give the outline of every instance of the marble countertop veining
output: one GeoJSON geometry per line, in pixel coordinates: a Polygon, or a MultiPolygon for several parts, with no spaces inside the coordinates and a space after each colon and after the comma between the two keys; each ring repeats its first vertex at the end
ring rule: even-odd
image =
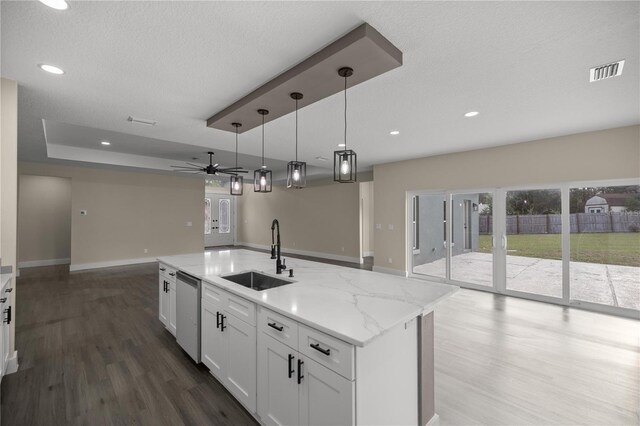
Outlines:
{"type": "Polygon", "coordinates": [[[275,276],[275,261],[266,253],[244,250],[224,250],[220,251],[160,257],[159,261],[208,282],[219,286],[231,292],[328,334],[358,346],[363,346],[392,328],[417,316],[431,312],[437,304],[457,291],[458,287],[445,284],[407,278],[363,270],[291,258],[286,259],[287,267],[294,269],[294,278],[288,278],[288,270],[278,277],[291,280],[295,283],[262,291],[256,291],[224,279],[220,277],[251,270],[275,276]]]}

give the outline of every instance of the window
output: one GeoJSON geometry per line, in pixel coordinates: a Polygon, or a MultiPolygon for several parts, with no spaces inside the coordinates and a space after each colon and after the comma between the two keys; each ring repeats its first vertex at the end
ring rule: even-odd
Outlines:
{"type": "Polygon", "coordinates": [[[419,250],[419,223],[418,218],[419,200],[419,196],[413,196],[412,199],[412,246],[413,250],[419,250]]]}
{"type": "Polygon", "coordinates": [[[219,199],[219,233],[223,234],[230,233],[230,199],[219,199]]]}

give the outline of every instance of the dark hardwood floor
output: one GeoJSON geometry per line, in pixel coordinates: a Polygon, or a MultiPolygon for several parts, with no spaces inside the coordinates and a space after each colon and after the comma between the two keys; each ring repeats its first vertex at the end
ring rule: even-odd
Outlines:
{"type": "Polygon", "coordinates": [[[2,379],[2,425],[53,425],[76,424],[206,425],[255,425],[255,421],[211,375],[205,367],[195,365],[176,343],[174,338],[161,324],[158,318],[157,263],[72,273],[64,266],[23,269],[16,285],[17,298],[16,343],[19,353],[19,371],[2,379]]]}

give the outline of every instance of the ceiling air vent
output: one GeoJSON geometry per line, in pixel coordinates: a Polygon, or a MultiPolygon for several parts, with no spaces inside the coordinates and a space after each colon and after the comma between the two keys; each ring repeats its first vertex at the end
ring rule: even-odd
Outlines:
{"type": "Polygon", "coordinates": [[[133,123],[151,126],[157,125],[157,121],[148,119],[138,118],[130,116],[129,115],[128,120],[129,121],[133,123]]]}
{"type": "Polygon", "coordinates": [[[615,62],[595,67],[590,69],[590,82],[598,81],[622,75],[621,74],[624,66],[625,60],[615,62]]]}

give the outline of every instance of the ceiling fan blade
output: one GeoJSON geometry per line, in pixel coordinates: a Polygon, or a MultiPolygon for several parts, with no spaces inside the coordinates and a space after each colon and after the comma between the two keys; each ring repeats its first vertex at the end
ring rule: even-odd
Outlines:
{"type": "Polygon", "coordinates": [[[174,170],[174,172],[185,173],[197,174],[201,174],[203,172],[200,170],[174,170]]]}
{"type": "Polygon", "coordinates": [[[241,170],[233,168],[226,168],[224,169],[219,169],[219,171],[229,173],[227,172],[240,173],[248,173],[248,171],[246,170],[241,170]]]}
{"type": "Polygon", "coordinates": [[[203,166],[201,165],[188,162],[185,163],[195,167],[199,167],[199,168],[203,166]]]}
{"type": "Polygon", "coordinates": [[[217,163],[212,166],[214,167],[218,167],[219,165],[219,163],[217,163]]]}

